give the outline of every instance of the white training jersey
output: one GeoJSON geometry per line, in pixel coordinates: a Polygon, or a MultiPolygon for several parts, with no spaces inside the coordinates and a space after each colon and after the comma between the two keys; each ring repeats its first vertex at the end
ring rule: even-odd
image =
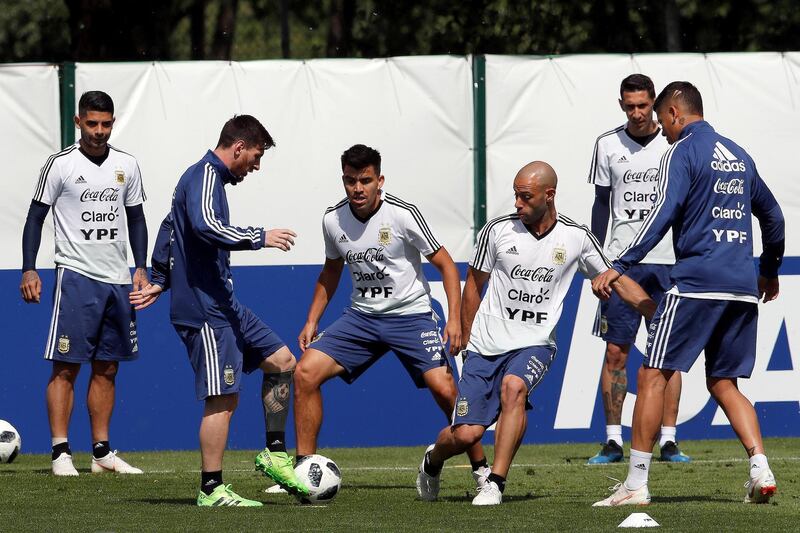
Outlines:
{"type": "Polygon", "coordinates": [[[142,185],[139,167],[134,157],[109,145],[109,153],[105,161],[99,166],[88,159],[79,149],[79,142],[49,157],[41,171],[33,199],[52,206],[55,234],[55,261],[57,265],[73,270],[95,280],[116,284],[130,284],[131,278],[127,258],[127,225],[125,207],[139,205],[146,199],[142,185]]]}
{"type": "Polygon", "coordinates": [[[586,226],[580,225],[560,214],[551,230],[538,237],[529,232],[516,214],[495,218],[480,231],[469,265],[479,271],[490,273],[488,285],[472,325],[468,348],[485,356],[492,356],[531,346],[550,345],[555,346],[555,329],[562,312],[563,301],[577,270],[590,279],[610,268],[610,263],[603,253],[599,242],[586,226]]]}
{"type": "MultiPolygon", "coordinates": [[[[601,186],[611,187],[611,230],[606,243],[606,251],[609,257],[616,258],[631,242],[638,232],[643,222],[655,203],[660,161],[669,146],[665,138],[660,132],[644,147],[631,138],[624,125],[599,136],[596,142],[589,175],[589,183],[601,186]]],[[[653,264],[675,264],[671,231],[661,241],[641,262],[653,264]]]]}
{"type": "Polygon", "coordinates": [[[323,230],[326,257],[332,259],[344,258],[351,274],[353,289],[351,300],[353,309],[374,314],[401,314],[426,313],[431,311],[430,288],[421,268],[421,256],[428,256],[442,247],[436,240],[420,212],[414,205],[403,201],[393,195],[382,192],[382,203],[376,212],[365,222],[354,215],[346,198],[327,210],[323,218],[323,230]]]}

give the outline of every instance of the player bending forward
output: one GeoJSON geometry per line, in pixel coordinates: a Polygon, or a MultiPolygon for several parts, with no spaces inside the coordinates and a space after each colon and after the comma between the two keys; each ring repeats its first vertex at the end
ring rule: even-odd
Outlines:
{"type": "Polygon", "coordinates": [[[258,170],[264,151],[275,145],[273,139],[258,120],[246,114],[229,119],[223,127],[217,147],[184,172],[175,189],[170,213],[161,225],[154,250],[152,285],[130,295],[138,310],[150,305],[163,289],[172,288],[170,314],[173,326],[185,345],[194,371],[197,398],[205,402],[199,437],[202,463],[200,491],[197,500],[198,506],[262,506],[260,502],[243,498],[222,482],[222,465],[231,417],[237,407],[243,372],[263,371],[262,395],[265,417],[267,448],[255,458],[256,467],[292,494],[308,495],[308,489],[297,479],[285,446],[285,427],[288,413],[289,393],[295,358],[280,338],[234,295],[229,250],[255,250],[271,247],[287,251],[294,243],[294,232],[285,229],[241,228],[231,225],[225,185],[241,183],[250,171],[258,170]]]}
{"type": "MultiPolygon", "coordinates": [[[[471,258],[462,300],[462,335],[467,347],[452,424],[441,431],[435,445],[428,448],[419,469],[416,490],[422,499],[430,501],[437,499],[443,462],[480,441],[487,427],[496,421],[494,461],[486,484],[472,501],[473,505],[500,505],[511,463],[525,432],[527,421],[526,409],[532,408],[527,398],[547,372],[556,354],[555,329],[561,313],[563,300],[577,269],[591,279],[611,266],[588,228],[556,213],[555,202],[557,176],[549,164],[537,161],[524,166],[517,174],[513,183],[516,213],[491,220],[480,232],[471,258]],[[481,294],[488,281],[488,288],[482,301],[481,294]]],[[[656,305],[635,282],[624,276],[615,287],[622,298],[648,317],[652,315],[656,305]]]]}
{"type": "MultiPolygon", "coordinates": [[[[351,384],[387,351],[393,351],[404,365],[418,388],[427,387],[448,418],[454,409],[457,390],[443,345],[449,340],[451,355],[461,349],[460,284],[458,271],[447,250],[437,242],[418,209],[414,206],[382,191],[381,158],[378,151],[363,145],[355,145],[343,153],[341,160],[346,198],[326,211],[323,222],[326,259],[316,285],[306,324],[299,336],[299,345],[304,351],[295,374],[295,413],[298,464],[307,455],[315,453],[322,420],[321,384],[336,376],[351,384]],[[326,330],[317,335],[318,323],[339,282],[345,261],[349,268],[353,282],[352,306],[326,330]],[[449,312],[443,340],[439,332],[438,318],[432,310],[429,286],[422,272],[421,254],[442,274],[449,312]]],[[[480,442],[475,441],[469,452],[474,477],[479,488],[485,483],[488,467],[480,442]]]]}

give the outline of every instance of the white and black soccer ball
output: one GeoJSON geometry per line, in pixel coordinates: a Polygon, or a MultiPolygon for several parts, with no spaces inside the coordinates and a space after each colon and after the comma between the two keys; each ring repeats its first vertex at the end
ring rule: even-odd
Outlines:
{"type": "Polygon", "coordinates": [[[4,420],[0,420],[0,463],[11,463],[16,457],[20,451],[22,442],[19,433],[11,424],[4,420]]]}
{"type": "Polygon", "coordinates": [[[333,460],[320,455],[315,454],[304,457],[295,467],[295,472],[299,480],[305,484],[310,490],[310,496],[300,498],[301,503],[317,503],[321,504],[329,502],[335,497],[341,486],[341,473],[339,468],[333,460]]]}

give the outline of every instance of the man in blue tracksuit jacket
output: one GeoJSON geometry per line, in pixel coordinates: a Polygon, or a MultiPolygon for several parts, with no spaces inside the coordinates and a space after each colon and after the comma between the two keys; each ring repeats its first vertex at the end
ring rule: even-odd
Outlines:
{"type": "Polygon", "coordinates": [[[704,349],[708,390],[721,406],[750,457],[750,474],[745,503],[765,503],[776,492],[776,482],[767,462],[756,413],[750,401],[737,389],[737,378],[749,378],[755,363],[758,299],[768,302],[776,298],[779,292],[778,271],[784,252],[784,218],[775,198],[758,173],[751,157],[739,145],[715,132],[703,118],[702,98],[697,88],[687,82],[672,82],[663,89],[653,106],[671,147],[661,159],[656,203],[636,237],[613,264],[613,269],[595,278],[592,288],[601,299],[610,296],[610,284],[639,260],[672,228],[676,263],[671,272],[672,289],[667,292],[651,322],[645,360],[638,377],[638,394],[634,411],[631,453],[628,476],[612,495],[594,506],[643,505],[651,501],[647,483],[652,449],[659,429],[667,380],[676,371],[687,372],[704,349]],[[758,219],[761,228],[763,253],[760,258],[758,277],[753,266],[752,215],[758,219]]]}
{"type": "Polygon", "coordinates": [[[256,467],[293,494],[308,495],[308,489],[296,478],[285,445],[285,430],[292,373],[296,364],[295,358],[280,338],[234,295],[230,263],[230,250],[256,250],[270,246],[287,251],[293,244],[294,232],[284,229],[269,230],[259,227],[242,228],[231,225],[225,185],[237,185],[249,172],[259,169],[262,154],[275,143],[265,128],[253,116],[241,115],[229,120],[223,127],[217,147],[184,172],[175,189],[170,213],[161,224],[152,259],[153,275],[151,286],[131,294],[131,301],[140,309],[149,306],[163,289],[171,288],[170,320],[186,346],[194,372],[197,399],[206,401],[200,429],[200,442],[202,462],[201,485],[197,501],[199,506],[261,506],[260,502],[242,498],[222,482],[222,462],[231,417],[236,407],[243,374],[259,369],[264,372],[262,394],[265,416],[267,448],[256,457],[256,467]]]}

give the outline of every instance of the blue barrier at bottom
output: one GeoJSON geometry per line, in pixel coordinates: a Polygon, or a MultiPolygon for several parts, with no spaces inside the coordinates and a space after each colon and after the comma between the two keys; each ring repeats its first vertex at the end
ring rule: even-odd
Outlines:
{"type": "MultiPolygon", "coordinates": [[[[140,360],[122,365],[117,379],[117,400],[112,423],[112,445],[123,450],[197,449],[197,431],[203,405],[194,398],[193,375],[184,349],[168,320],[168,296],[138,315],[140,360]]],[[[390,352],[350,387],[337,378],[324,386],[325,417],[319,441],[321,446],[423,445],[432,441],[447,421],[426,390],[416,390],[397,359],[390,352]]],[[[535,408],[530,412],[525,442],[601,441],[604,437],[604,420],[597,378],[603,355],[603,342],[587,339],[582,316],[593,312],[581,278],[575,278],[566,299],[558,331],[559,354],[550,371],[531,398],[535,408]]],[[[42,357],[52,306],[53,270],[43,270],[44,296],[41,305],[25,305],[18,295],[19,271],[0,271],[0,296],[6,304],[0,314],[2,325],[2,378],[0,382],[0,418],[10,421],[21,432],[25,452],[46,452],[51,447],[44,396],[51,366],[42,357]]],[[[234,268],[237,295],[282,337],[292,351],[299,356],[296,337],[304,323],[319,265],[234,268]]],[[[797,330],[789,324],[797,317],[797,313],[786,317],[767,349],[766,378],[776,384],[762,400],[755,399],[765,435],[779,436],[800,435],[800,423],[797,363],[793,364],[790,344],[797,330]]],[[[260,398],[261,376],[248,375],[232,425],[229,442],[230,448],[258,448],[264,445],[264,427],[260,398]]],[[[700,382],[686,380],[684,395],[694,394],[692,417],[679,426],[680,439],[734,437],[700,382]],[[691,383],[695,390],[685,390],[691,383]]],[[[84,367],[78,380],[69,439],[74,450],[89,450],[91,442],[85,399],[89,369],[84,367]]],[[[322,327],[332,322],[349,302],[350,283],[345,277],[324,318],[322,327]]],[[[800,285],[794,283],[798,276],[783,276],[782,297],[786,303],[800,295],[800,285]]],[[[629,390],[635,391],[635,376],[642,357],[634,347],[628,362],[629,390]]],[[[800,260],[787,261],[791,274],[800,274],[800,260]]],[[[428,264],[425,271],[434,286],[440,277],[428,264]]],[[[289,445],[293,445],[293,426],[290,418],[289,445]]],[[[441,304],[434,303],[441,316],[441,304]]]]}

